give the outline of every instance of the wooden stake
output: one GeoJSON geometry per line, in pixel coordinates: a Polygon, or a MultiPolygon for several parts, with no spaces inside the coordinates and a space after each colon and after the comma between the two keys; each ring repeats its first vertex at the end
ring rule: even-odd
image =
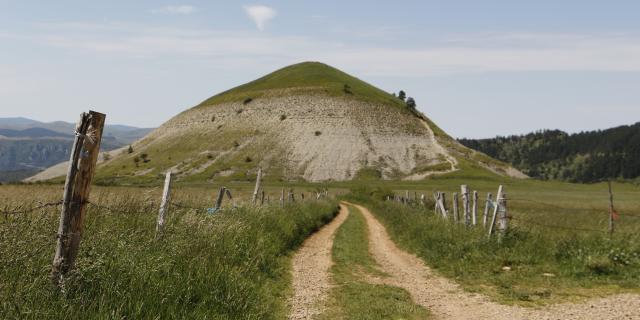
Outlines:
{"type": "Polygon", "coordinates": [[[162,237],[165,220],[165,215],[167,214],[169,205],[170,197],[170,192],[172,177],[172,173],[173,172],[169,171],[166,173],[164,186],[162,199],[160,207],[159,212],[156,231],[156,239],[162,237]]]}
{"type": "Polygon", "coordinates": [[[453,208],[453,212],[454,222],[458,222],[459,220],[459,214],[458,199],[458,195],[457,193],[453,193],[453,202],[452,206],[453,208]]]}
{"type": "Polygon", "coordinates": [[[265,192],[263,191],[261,191],[261,200],[260,202],[261,206],[264,205],[265,201],[265,192]]]}
{"type": "Polygon", "coordinates": [[[487,224],[490,207],[492,207],[492,194],[490,193],[487,194],[487,199],[486,199],[483,217],[483,227],[486,228],[487,224]]]}
{"type": "Polygon", "coordinates": [[[470,225],[471,219],[470,215],[469,196],[468,186],[466,185],[462,185],[461,188],[462,200],[464,215],[464,219],[465,225],[470,225]]]}
{"type": "Polygon", "coordinates": [[[499,203],[498,220],[498,230],[500,234],[500,235],[504,235],[506,232],[508,228],[508,221],[507,200],[507,194],[503,192],[501,200],[499,203]]]}
{"type": "Polygon", "coordinates": [[[252,198],[252,203],[255,204],[257,199],[258,194],[261,186],[262,170],[261,168],[258,168],[257,176],[256,178],[256,182],[252,198]]]}
{"type": "Polygon", "coordinates": [[[63,202],[60,216],[55,255],[53,261],[51,277],[58,287],[64,288],[64,277],[68,271],[72,269],[77,256],[83,229],[84,216],[86,212],[86,205],[89,198],[91,184],[98,157],[106,115],[101,113],[91,111],[87,113],[82,113],[76,128],[76,136],[71,150],[70,161],[65,183],[63,197],[63,202]]]}
{"type": "Polygon", "coordinates": [[[474,227],[477,223],[477,218],[478,200],[478,193],[477,191],[473,191],[472,204],[472,225],[474,225],[474,227]]]}
{"type": "Polygon", "coordinates": [[[609,200],[609,225],[608,230],[610,234],[613,234],[614,230],[614,213],[615,211],[613,201],[613,196],[611,184],[611,183],[610,179],[608,182],[609,200]]]}
{"type": "Polygon", "coordinates": [[[489,238],[492,235],[494,227],[496,223],[496,220],[501,200],[502,202],[503,192],[503,186],[501,185],[500,184],[496,198],[495,204],[493,207],[493,214],[490,225],[489,226],[488,234],[489,238]]]}
{"type": "Polygon", "coordinates": [[[214,208],[215,210],[219,210],[221,207],[226,188],[223,185],[219,190],[219,191],[216,202],[214,208]]]}

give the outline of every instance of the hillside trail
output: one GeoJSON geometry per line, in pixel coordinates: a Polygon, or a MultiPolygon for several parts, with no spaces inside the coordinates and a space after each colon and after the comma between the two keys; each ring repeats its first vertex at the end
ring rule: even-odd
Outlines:
{"type": "Polygon", "coordinates": [[[305,240],[301,247],[296,253],[293,258],[292,265],[292,280],[293,294],[288,303],[291,311],[289,315],[289,319],[310,319],[322,312],[321,307],[323,301],[327,298],[331,285],[329,270],[333,264],[332,255],[333,240],[336,232],[349,215],[349,211],[345,206],[341,204],[339,214],[329,223],[305,240]]]}
{"type": "Polygon", "coordinates": [[[420,119],[420,122],[427,130],[430,140],[433,141],[433,145],[444,158],[450,164],[451,168],[443,171],[421,173],[417,173],[404,178],[404,180],[420,180],[424,179],[429,176],[436,175],[441,175],[453,172],[460,170],[458,167],[458,161],[455,157],[451,156],[450,152],[444,147],[440,143],[428,123],[424,120],[420,119]]]}
{"type": "Polygon", "coordinates": [[[484,296],[463,291],[458,285],[448,279],[438,275],[425,265],[421,259],[398,248],[393,242],[380,222],[364,207],[352,204],[356,208],[361,211],[365,218],[369,229],[369,251],[385,273],[390,276],[384,278],[368,276],[372,283],[384,284],[399,287],[408,291],[416,303],[428,309],[435,319],[502,319],[506,320],[521,319],[640,319],[640,295],[624,294],[589,300],[582,303],[570,303],[553,305],[540,309],[534,309],[498,304],[489,300],[484,296]]]}

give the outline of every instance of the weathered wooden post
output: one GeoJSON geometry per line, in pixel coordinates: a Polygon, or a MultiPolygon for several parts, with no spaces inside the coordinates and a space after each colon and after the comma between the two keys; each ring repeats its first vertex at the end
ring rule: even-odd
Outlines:
{"type": "Polygon", "coordinates": [[[225,192],[226,189],[223,185],[219,190],[215,204],[214,209],[217,210],[221,208],[221,206],[225,192]]]}
{"type": "Polygon", "coordinates": [[[614,230],[614,215],[615,211],[613,201],[613,196],[611,184],[611,183],[610,179],[608,182],[609,200],[609,223],[608,230],[610,235],[613,234],[614,230]]]}
{"type": "Polygon", "coordinates": [[[458,222],[459,220],[459,214],[458,199],[458,195],[457,193],[453,193],[452,201],[453,201],[452,205],[453,209],[453,214],[454,222],[458,222]]]}
{"type": "Polygon", "coordinates": [[[160,238],[162,236],[165,220],[165,215],[167,214],[169,205],[170,197],[170,193],[172,177],[172,173],[173,172],[169,171],[166,173],[163,191],[162,199],[159,211],[156,232],[156,238],[160,238]]]}
{"type": "Polygon", "coordinates": [[[471,219],[470,215],[469,196],[468,186],[466,185],[462,185],[461,188],[462,201],[464,214],[464,219],[465,225],[470,225],[471,219]]]}
{"type": "Polygon", "coordinates": [[[433,196],[434,198],[434,212],[437,216],[439,213],[439,206],[440,192],[436,191],[433,196]]]}
{"type": "Polygon", "coordinates": [[[256,178],[256,182],[252,198],[252,204],[255,204],[257,199],[258,194],[260,190],[261,184],[262,173],[262,169],[260,168],[258,168],[257,176],[256,178]]]}
{"type": "Polygon", "coordinates": [[[263,191],[261,191],[261,198],[260,202],[261,206],[264,205],[265,201],[265,192],[263,191]]]}
{"type": "Polygon", "coordinates": [[[301,195],[301,201],[304,201],[305,197],[304,192],[302,192],[301,195]]]}
{"type": "Polygon", "coordinates": [[[285,203],[285,190],[283,187],[281,190],[281,198],[280,196],[281,207],[284,207],[285,203]]]}
{"type": "Polygon", "coordinates": [[[486,228],[487,223],[488,219],[489,211],[493,204],[492,203],[492,194],[490,193],[487,194],[487,199],[486,199],[483,217],[483,227],[486,228]]]}
{"type": "Polygon", "coordinates": [[[67,173],[64,189],[62,206],[57,237],[56,250],[53,261],[51,277],[55,284],[60,288],[64,288],[64,277],[68,271],[72,269],[77,256],[83,230],[84,216],[86,212],[86,205],[89,198],[91,184],[98,157],[106,115],[93,111],[82,113],[76,128],[76,134],[71,151],[69,167],[67,173]]]}
{"type": "Polygon", "coordinates": [[[407,189],[405,192],[405,204],[409,204],[410,196],[409,192],[407,189]]]}
{"type": "Polygon", "coordinates": [[[478,193],[477,191],[473,191],[472,204],[472,225],[474,225],[474,227],[477,223],[477,218],[478,200],[478,193]]]}
{"type": "Polygon", "coordinates": [[[489,238],[492,235],[494,227],[496,223],[497,216],[501,206],[501,203],[503,195],[503,186],[501,185],[500,184],[496,198],[495,204],[493,207],[493,214],[490,225],[489,226],[488,234],[489,238]]]}
{"type": "Polygon", "coordinates": [[[290,189],[288,193],[288,201],[292,203],[295,202],[295,196],[293,190],[294,189],[290,189]]]}
{"type": "Polygon", "coordinates": [[[228,197],[232,202],[232,206],[235,208],[236,207],[236,203],[232,196],[231,191],[229,189],[225,189],[225,192],[228,197]]]}
{"type": "Polygon", "coordinates": [[[503,192],[501,200],[499,203],[500,210],[498,212],[498,218],[499,216],[498,225],[498,230],[500,234],[500,235],[504,235],[508,229],[508,221],[507,200],[507,194],[503,192]]]}

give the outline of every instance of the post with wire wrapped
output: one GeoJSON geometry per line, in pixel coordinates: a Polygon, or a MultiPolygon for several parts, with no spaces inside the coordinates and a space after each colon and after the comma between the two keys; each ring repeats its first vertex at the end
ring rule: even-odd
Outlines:
{"type": "Polygon", "coordinates": [[[76,128],[75,137],[71,151],[70,160],[63,193],[63,200],[57,237],[56,249],[52,267],[51,277],[55,285],[64,290],[64,276],[73,268],[78,252],[83,229],[84,216],[86,212],[86,207],[89,197],[91,184],[97,162],[106,115],[93,111],[82,113],[76,128]]]}

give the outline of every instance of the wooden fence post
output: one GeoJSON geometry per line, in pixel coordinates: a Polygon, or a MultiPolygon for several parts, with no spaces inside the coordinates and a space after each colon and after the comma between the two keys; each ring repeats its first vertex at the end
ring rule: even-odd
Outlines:
{"type": "Polygon", "coordinates": [[[477,225],[477,218],[478,200],[478,193],[477,191],[473,191],[472,204],[472,225],[477,225]]]}
{"type": "Polygon", "coordinates": [[[284,207],[285,203],[285,190],[283,187],[281,190],[281,198],[280,196],[281,207],[284,207]]]}
{"type": "Polygon", "coordinates": [[[261,200],[260,202],[261,206],[264,205],[265,201],[265,192],[263,191],[261,191],[261,200]]]}
{"type": "Polygon", "coordinates": [[[84,216],[86,212],[86,205],[89,198],[91,184],[98,157],[106,115],[93,111],[82,113],[76,128],[76,134],[71,151],[69,168],[68,169],[64,188],[63,199],[56,244],[56,252],[53,260],[51,277],[58,287],[64,288],[64,275],[73,268],[78,251],[83,229],[84,216]]]}
{"type": "Polygon", "coordinates": [[[488,219],[489,211],[493,204],[492,203],[492,194],[490,193],[487,194],[487,199],[486,199],[483,217],[483,227],[486,228],[487,223],[488,219]]]}
{"type": "Polygon", "coordinates": [[[169,205],[172,176],[172,172],[169,170],[166,174],[161,204],[160,206],[157,224],[156,233],[156,237],[157,239],[162,236],[165,220],[165,216],[167,213],[169,205]]]}
{"type": "Polygon", "coordinates": [[[494,227],[496,223],[496,220],[499,209],[500,208],[503,195],[503,187],[504,186],[500,185],[496,197],[495,205],[493,207],[493,214],[490,225],[489,226],[488,234],[489,238],[492,235],[494,227]]]}
{"type": "Polygon", "coordinates": [[[252,204],[255,204],[257,199],[258,194],[260,190],[261,184],[262,173],[262,169],[260,168],[258,168],[257,176],[256,178],[256,182],[252,198],[252,204]]]}
{"type": "Polygon", "coordinates": [[[464,219],[465,225],[470,225],[471,219],[470,214],[469,195],[468,186],[466,185],[462,185],[461,188],[462,200],[464,215],[464,219]]]}
{"type": "Polygon", "coordinates": [[[499,217],[498,224],[498,230],[500,234],[500,235],[504,235],[506,232],[508,228],[508,221],[507,200],[507,194],[503,192],[501,199],[499,203],[500,210],[498,212],[499,217]]]}
{"type": "Polygon", "coordinates": [[[222,203],[226,188],[223,185],[219,190],[219,191],[216,202],[214,208],[216,210],[220,209],[222,203]]]}
{"type": "Polygon", "coordinates": [[[459,221],[459,214],[458,199],[458,195],[457,193],[453,193],[452,201],[454,202],[452,204],[453,210],[454,223],[459,221]]]}
{"type": "Polygon", "coordinates": [[[232,204],[234,208],[236,207],[236,203],[232,196],[231,191],[229,189],[225,189],[225,192],[228,197],[232,202],[232,204]]]}

